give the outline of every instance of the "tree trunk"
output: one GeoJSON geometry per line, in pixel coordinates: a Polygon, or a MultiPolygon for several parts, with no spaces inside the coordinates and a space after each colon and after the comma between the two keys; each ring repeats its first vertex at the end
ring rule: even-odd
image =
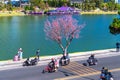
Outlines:
{"type": "Polygon", "coordinates": [[[67,48],[65,48],[63,52],[63,56],[67,56],[68,52],[67,54],[67,48]]]}

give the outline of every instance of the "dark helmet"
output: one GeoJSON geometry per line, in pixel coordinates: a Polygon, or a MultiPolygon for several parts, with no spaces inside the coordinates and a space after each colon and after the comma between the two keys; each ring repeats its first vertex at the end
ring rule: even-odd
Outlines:
{"type": "Polygon", "coordinates": [[[29,60],[29,57],[26,59],[29,60]]]}

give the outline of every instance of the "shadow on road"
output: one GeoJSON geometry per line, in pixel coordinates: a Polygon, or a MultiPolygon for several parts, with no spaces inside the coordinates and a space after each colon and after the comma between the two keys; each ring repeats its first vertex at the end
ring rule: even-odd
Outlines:
{"type": "Polygon", "coordinates": [[[61,70],[57,70],[60,72],[61,72],[66,76],[76,75],[76,74],[65,71],[61,70]]]}

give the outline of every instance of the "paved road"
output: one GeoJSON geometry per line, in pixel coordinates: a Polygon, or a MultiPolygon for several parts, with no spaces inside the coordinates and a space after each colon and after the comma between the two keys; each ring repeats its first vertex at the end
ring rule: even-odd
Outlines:
{"type": "Polygon", "coordinates": [[[119,74],[120,76],[120,66],[119,62],[120,60],[120,56],[113,56],[115,57],[99,58],[98,57],[99,64],[95,66],[85,67],[81,65],[83,62],[87,62],[83,60],[84,61],[78,61],[69,63],[72,65],[64,66],[59,68],[58,72],[52,73],[44,73],[46,74],[41,73],[45,66],[39,66],[41,65],[36,66],[24,67],[16,69],[4,70],[0,71],[0,80],[54,80],[52,79],[60,80],[60,79],[62,80],[66,78],[66,80],[98,80],[100,74],[99,73],[99,72],[103,66],[105,66],[109,68],[109,69],[114,72],[112,72],[114,76],[115,80],[119,80],[120,79],[119,74]],[[84,77],[81,77],[82,76],[84,77]]]}
{"type": "Polygon", "coordinates": [[[98,65],[93,66],[89,66],[89,68],[88,69],[84,68],[86,69],[82,68],[80,68],[80,64],[85,62],[87,61],[78,61],[73,63],[74,67],[70,65],[64,67],[66,68],[66,69],[72,72],[78,74],[76,76],[64,78],[56,79],[57,80],[61,80],[59,79],[64,80],[62,79],[67,80],[99,80],[100,71],[103,66],[107,67],[108,68],[111,73],[112,71],[112,73],[114,76],[115,80],[120,80],[120,75],[119,77],[120,73],[120,65],[119,60],[120,62],[120,56],[116,56],[116,57],[100,58],[97,60],[99,61],[98,65]]]}

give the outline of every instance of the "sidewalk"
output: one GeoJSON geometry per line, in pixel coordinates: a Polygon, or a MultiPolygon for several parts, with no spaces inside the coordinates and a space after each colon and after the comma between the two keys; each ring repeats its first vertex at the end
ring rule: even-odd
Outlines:
{"type": "MultiPolygon", "coordinates": [[[[120,55],[120,52],[116,52],[116,49],[107,49],[103,50],[98,50],[94,51],[82,52],[76,52],[72,54],[69,54],[70,56],[71,61],[85,60],[86,59],[92,54],[95,54],[96,59],[97,58],[115,56],[120,55]]],[[[23,62],[27,59],[24,59],[20,61],[7,60],[9,61],[0,61],[0,70],[5,70],[9,69],[22,68],[22,66],[23,62]]],[[[38,66],[41,65],[46,65],[49,61],[50,63],[51,58],[54,57],[60,59],[62,57],[62,53],[61,55],[49,56],[40,57],[40,62],[39,60],[38,66]]]]}

